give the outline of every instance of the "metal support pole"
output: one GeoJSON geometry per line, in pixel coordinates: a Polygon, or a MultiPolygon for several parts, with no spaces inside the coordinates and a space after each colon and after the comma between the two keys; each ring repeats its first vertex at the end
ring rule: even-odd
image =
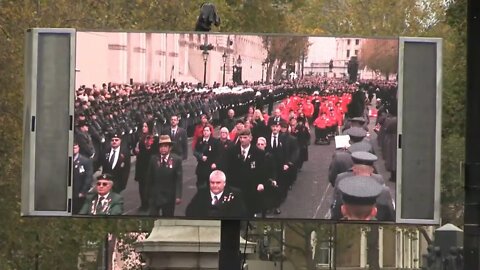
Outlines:
{"type": "Polygon", "coordinates": [[[204,77],[203,81],[204,87],[206,84],[206,73],[207,65],[207,61],[204,61],[204,77]]]}
{"type": "Polygon", "coordinates": [[[223,67],[223,82],[222,86],[225,86],[225,76],[226,70],[225,72],[226,65],[224,62],[223,67]]]}
{"type": "Polygon", "coordinates": [[[103,269],[108,270],[110,269],[109,260],[109,234],[107,233],[106,237],[105,235],[103,250],[102,248],[103,265],[103,269]]]}
{"type": "Polygon", "coordinates": [[[262,64],[262,74],[261,83],[263,83],[264,79],[264,67],[262,64]]]}
{"type": "Polygon", "coordinates": [[[480,37],[477,32],[480,27],[480,5],[479,1],[473,0],[468,0],[467,5],[467,77],[466,112],[467,116],[466,121],[466,132],[465,145],[466,153],[465,176],[465,202],[464,225],[464,269],[480,269],[480,255],[479,251],[480,241],[480,196],[478,195],[480,192],[480,144],[478,144],[478,138],[480,138],[480,125],[478,125],[478,119],[480,116],[480,78],[477,73],[480,69],[480,52],[478,49],[480,46],[480,37]]]}
{"type": "Polygon", "coordinates": [[[241,270],[240,237],[240,220],[221,220],[221,239],[219,255],[219,270],[241,270]]]}

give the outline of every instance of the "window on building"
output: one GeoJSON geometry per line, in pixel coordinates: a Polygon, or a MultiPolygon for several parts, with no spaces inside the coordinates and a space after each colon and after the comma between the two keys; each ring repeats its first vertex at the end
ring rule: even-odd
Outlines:
{"type": "Polygon", "coordinates": [[[354,53],[357,57],[358,54],[358,50],[355,50],[354,53]]]}
{"type": "Polygon", "coordinates": [[[319,243],[319,251],[318,249],[319,254],[313,258],[316,265],[323,266],[329,266],[332,264],[333,260],[333,244],[332,246],[333,241],[333,237],[328,238],[330,239],[325,239],[319,243]]]}
{"type": "Polygon", "coordinates": [[[349,58],[350,56],[350,50],[347,50],[346,57],[349,58]]]}
{"type": "Polygon", "coordinates": [[[347,39],[347,45],[350,45],[351,41],[350,39],[347,39]]]}
{"type": "Polygon", "coordinates": [[[355,40],[355,45],[359,45],[360,40],[358,39],[355,40]]]}

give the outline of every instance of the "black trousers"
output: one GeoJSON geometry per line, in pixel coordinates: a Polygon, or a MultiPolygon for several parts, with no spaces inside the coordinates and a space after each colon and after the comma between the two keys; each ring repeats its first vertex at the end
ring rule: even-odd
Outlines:
{"type": "Polygon", "coordinates": [[[85,197],[81,198],[77,197],[79,196],[74,196],[72,203],[72,214],[78,214],[81,209],[82,208],[85,201],[85,197]]]}
{"type": "Polygon", "coordinates": [[[158,206],[154,206],[150,205],[149,211],[149,215],[152,216],[172,217],[174,216],[175,205],[175,201],[174,201],[158,206]]]}
{"type": "Polygon", "coordinates": [[[203,187],[207,187],[209,184],[209,175],[197,174],[197,180],[196,184],[197,190],[203,187]]]}
{"type": "Polygon", "coordinates": [[[148,208],[148,194],[146,184],[144,179],[138,179],[138,183],[140,199],[141,203],[141,208],[148,208]]]}

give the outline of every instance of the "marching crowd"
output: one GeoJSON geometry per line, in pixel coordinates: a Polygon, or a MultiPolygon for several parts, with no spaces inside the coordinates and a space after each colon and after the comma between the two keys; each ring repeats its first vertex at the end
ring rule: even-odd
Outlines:
{"type": "MultiPolygon", "coordinates": [[[[337,149],[333,155],[328,180],[335,189],[332,200],[331,217],[335,219],[350,219],[391,220],[394,216],[394,204],[383,177],[377,173],[372,143],[367,136],[371,112],[377,116],[375,129],[384,158],[389,156],[392,146],[391,135],[393,131],[396,100],[396,83],[389,81],[361,81],[351,84],[342,79],[319,77],[307,77],[302,80],[272,84],[245,85],[241,87],[214,87],[206,89],[194,85],[172,82],[162,84],[110,85],[88,88],[83,86],[76,91],[75,113],[73,213],[88,215],[118,215],[123,213],[123,199],[120,193],[126,188],[130,173],[131,156],[136,155],[134,180],[138,182],[141,205],[139,211],[154,216],[174,217],[175,205],[182,204],[183,176],[182,162],[192,154],[197,162],[195,173],[197,192],[187,204],[185,215],[190,217],[239,218],[263,217],[282,213],[280,209],[308,157],[308,152],[311,141],[310,134],[314,134],[313,143],[320,145],[328,145],[337,134],[349,134],[350,144],[337,149]],[[93,173],[101,170],[93,189],[93,173]],[[188,144],[188,137],[192,137],[191,148],[188,144]]],[[[393,173],[390,180],[394,181],[395,160],[390,160],[388,170],[393,173]]]]}

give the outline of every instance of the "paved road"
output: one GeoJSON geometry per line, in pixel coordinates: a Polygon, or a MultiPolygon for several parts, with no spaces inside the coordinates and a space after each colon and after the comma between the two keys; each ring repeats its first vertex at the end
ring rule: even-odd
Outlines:
{"type": "MultiPolygon", "coordinates": [[[[334,142],[329,145],[316,145],[312,144],[309,148],[309,161],[304,164],[303,169],[299,172],[297,181],[289,192],[287,199],[280,208],[282,212],[280,215],[270,215],[266,217],[276,218],[307,219],[323,219],[328,218],[333,188],[328,181],[328,169],[334,149],[334,142]]],[[[175,208],[175,216],[184,216],[186,206],[196,192],[196,188],[195,184],[196,180],[195,171],[196,161],[190,150],[188,159],[183,164],[184,175],[183,194],[183,202],[175,208]]],[[[122,192],[125,200],[125,214],[130,215],[144,215],[136,210],[140,206],[138,191],[138,184],[134,181],[135,159],[136,158],[132,157],[132,170],[126,190],[122,192]]],[[[371,130],[371,139],[376,147],[375,151],[379,155],[379,159],[376,164],[379,173],[383,175],[385,179],[389,179],[389,174],[385,171],[383,159],[381,157],[381,151],[377,146],[375,133],[371,130]]],[[[395,196],[395,184],[387,181],[387,185],[391,188],[392,196],[395,196]]],[[[373,124],[375,119],[370,119],[373,124]]],[[[312,130],[312,142],[314,137],[312,130]]]]}

